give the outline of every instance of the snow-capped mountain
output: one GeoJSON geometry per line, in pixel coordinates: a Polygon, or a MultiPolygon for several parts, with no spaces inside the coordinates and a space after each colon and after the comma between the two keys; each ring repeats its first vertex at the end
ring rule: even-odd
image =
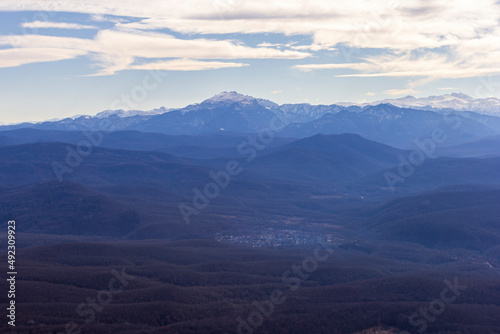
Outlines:
{"type": "MultiPolygon", "coordinates": [[[[320,118],[313,121],[300,123],[296,122],[286,127],[280,134],[285,137],[296,138],[304,138],[319,134],[327,135],[348,133],[357,134],[365,138],[399,148],[413,148],[417,139],[425,138],[434,129],[441,127],[446,128],[446,124],[443,120],[443,116],[433,111],[423,110],[418,110],[411,108],[402,108],[389,104],[379,104],[381,105],[363,107],[362,110],[351,110],[347,108],[337,113],[329,113],[320,118]]],[[[480,138],[484,136],[492,136],[500,132],[500,121],[496,124],[496,130],[476,120],[463,117],[459,130],[447,132],[447,145],[465,142],[473,138],[480,138]]],[[[500,118],[488,116],[476,115],[483,118],[490,117],[499,120],[500,118]]]]}
{"type": "Polygon", "coordinates": [[[365,105],[327,105],[289,104],[279,105],[271,101],[233,92],[223,92],[201,102],[179,109],[172,109],[161,108],[150,111],[105,111],[93,116],[83,116],[39,123],[26,123],[0,127],[0,131],[24,128],[49,130],[84,131],[92,130],[99,131],[103,120],[107,119],[105,131],[114,131],[131,130],[172,135],[192,135],[222,133],[240,134],[254,134],[271,126],[277,117],[287,124],[279,135],[294,138],[305,138],[319,133],[328,134],[355,133],[369,139],[400,147],[410,147],[414,140],[426,135],[443,122],[442,110],[449,109],[478,111],[465,114],[460,130],[450,138],[450,144],[500,133],[500,117],[488,116],[494,114],[495,106],[500,110],[500,101],[496,99],[475,99],[463,94],[454,94],[424,98],[407,97],[402,99],[388,100],[383,104],[374,103],[365,105]]]}
{"type": "Polygon", "coordinates": [[[197,104],[190,105],[184,108],[157,115],[137,126],[135,129],[146,132],[166,132],[170,134],[187,134],[191,135],[206,132],[214,132],[223,131],[231,133],[254,133],[265,127],[268,127],[272,119],[277,115],[278,105],[268,100],[255,98],[247,95],[243,95],[233,91],[234,92],[223,92],[212,97],[197,104]]]}
{"type": "Polygon", "coordinates": [[[277,107],[277,104],[268,100],[263,99],[241,94],[234,91],[229,92],[223,92],[216,95],[202,102],[200,105],[206,106],[211,105],[219,105],[222,103],[232,103],[251,104],[256,101],[261,105],[267,107],[277,107]]]}
{"type": "Polygon", "coordinates": [[[399,107],[420,109],[427,110],[438,110],[451,109],[461,111],[472,111],[484,115],[500,116],[500,99],[491,97],[489,98],[477,98],[477,99],[462,93],[454,93],[444,95],[421,98],[417,98],[412,96],[407,96],[403,98],[395,99],[388,99],[365,104],[364,105],[392,104],[399,107]]]}
{"type": "Polygon", "coordinates": [[[264,99],[256,98],[251,96],[240,94],[234,91],[229,92],[223,92],[216,95],[200,103],[190,105],[182,109],[182,113],[185,113],[197,110],[201,110],[205,109],[208,110],[216,108],[225,107],[235,104],[237,104],[244,108],[246,107],[250,107],[253,105],[258,105],[263,107],[267,109],[271,109],[278,108],[279,105],[271,101],[264,99]]]}
{"type": "MultiPolygon", "coordinates": [[[[125,118],[137,116],[151,116],[165,113],[175,109],[167,109],[164,107],[163,107],[149,111],[133,110],[124,111],[126,110],[106,110],[99,113],[95,115],[95,117],[100,119],[104,118],[108,118],[114,116],[116,116],[120,118],[125,118]]],[[[81,115],[77,116],[80,117],[81,115]]],[[[78,117],[73,117],[76,118],[78,117]]]]}

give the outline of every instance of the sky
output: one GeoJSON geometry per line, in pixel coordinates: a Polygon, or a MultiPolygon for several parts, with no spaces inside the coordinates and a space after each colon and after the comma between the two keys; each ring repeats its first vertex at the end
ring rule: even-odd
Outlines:
{"type": "Polygon", "coordinates": [[[365,102],[412,95],[417,97],[462,92],[474,97],[500,96],[500,31],[500,1],[496,0],[405,0],[353,0],[349,1],[315,0],[75,0],[1,0],[0,8],[0,122],[4,124],[60,118],[83,114],[93,115],[104,110],[150,110],[161,107],[176,108],[199,102],[223,91],[233,91],[282,103],[332,104],[339,102],[365,102]]]}

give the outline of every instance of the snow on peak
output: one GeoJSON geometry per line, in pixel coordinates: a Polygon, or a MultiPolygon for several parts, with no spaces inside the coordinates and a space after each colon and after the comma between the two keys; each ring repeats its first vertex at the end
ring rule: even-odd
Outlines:
{"type": "Polygon", "coordinates": [[[500,116],[500,99],[492,98],[477,98],[477,99],[462,93],[452,93],[443,95],[417,98],[410,96],[397,99],[389,99],[363,104],[364,105],[392,104],[398,107],[407,108],[415,108],[429,110],[451,109],[463,111],[471,111],[486,115],[500,116]]]}
{"type": "Polygon", "coordinates": [[[106,110],[99,113],[95,115],[95,117],[100,119],[104,118],[108,118],[112,116],[116,116],[120,118],[125,118],[137,116],[151,116],[155,115],[162,114],[169,111],[170,110],[163,107],[149,111],[131,110],[126,111],[122,110],[106,110]]]}
{"type": "Polygon", "coordinates": [[[201,103],[203,105],[215,105],[231,103],[249,104],[258,103],[262,100],[261,99],[257,99],[251,96],[241,94],[234,91],[228,92],[223,92],[216,95],[206,100],[201,103]]]}
{"type": "Polygon", "coordinates": [[[229,92],[225,91],[218,94],[202,102],[200,106],[212,105],[216,105],[232,103],[238,103],[246,105],[257,103],[263,107],[268,108],[277,107],[278,105],[268,100],[262,99],[258,99],[248,95],[244,95],[239,93],[235,91],[231,91],[229,92]]]}
{"type": "Polygon", "coordinates": [[[220,93],[205,101],[206,102],[210,102],[212,103],[229,101],[236,102],[254,100],[256,99],[252,97],[247,95],[240,94],[235,91],[229,91],[231,92],[223,91],[225,92],[220,93]]]}

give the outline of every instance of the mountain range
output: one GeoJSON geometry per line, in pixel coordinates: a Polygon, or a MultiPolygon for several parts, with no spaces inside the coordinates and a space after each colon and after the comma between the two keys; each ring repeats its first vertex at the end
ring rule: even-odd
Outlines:
{"type": "Polygon", "coordinates": [[[485,115],[500,116],[500,99],[491,97],[474,98],[462,93],[452,93],[443,95],[418,98],[412,96],[408,96],[397,99],[388,99],[360,105],[392,104],[399,107],[438,111],[449,110],[470,111],[485,115]]]}
{"type": "MultiPolygon", "coordinates": [[[[353,133],[375,141],[400,148],[412,148],[416,139],[428,136],[433,129],[440,128],[447,132],[447,141],[444,146],[456,145],[500,134],[500,117],[490,116],[495,112],[474,112],[467,109],[467,104],[456,102],[467,101],[474,105],[479,102],[462,94],[455,94],[425,99],[406,98],[398,100],[386,101],[382,104],[359,106],[292,104],[279,105],[270,101],[232,92],[224,92],[200,103],[173,110],[162,108],[150,112],[128,111],[106,111],[93,116],[83,116],[55,121],[0,126],[0,131],[27,128],[46,130],[85,131],[121,131],[126,130],[175,135],[251,134],[267,129],[276,123],[284,125],[279,131],[279,137],[304,138],[319,134],[328,135],[332,134],[353,133]],[[448,104],[435,104],[439,102],[452,101],[448,104]],[[425,107],[428,102],[431,108],[425,107]],[[450,110],[449,106],[457,109],[450,110]]],[[[494,99],[489,99],[493,106],[494,99]]]]}

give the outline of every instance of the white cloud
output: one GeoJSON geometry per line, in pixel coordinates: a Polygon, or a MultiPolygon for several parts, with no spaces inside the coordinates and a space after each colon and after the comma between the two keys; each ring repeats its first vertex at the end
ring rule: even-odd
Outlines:
{"type": "Polygon", "coordinates": [[[54,22],[42,21],[34,21],[32,22],[25,22],[21,24],[22,29],[23,28],[42,29],[52,28],[61,29],[99,29],[96,26],[84,25],[73,23],[54,22]]]}
{"type": "Polygon", "coordinates": [[[166,34],[143,32],[128,32],[113,30],[105,30],[98,33],[95,42],[100,50],[106,53],[117,53],[126,54],[137,57],[156,58],[180,58],[203,59],[301,59],[310,56],[310,53],[288,50],[279,50],[272,48],[253,48],[242,45],[226,40],[201,39],[180,39],[166,34]]]}
{"type": "Polygon", "coordinates": [[[321,50],[337,50],[347,63],[337,64],[310,64],[295,66],[302,70],[349,70],[353,72],[340,76],[365,77],[403,77],[460,78],[500,73],[498,62],[500,58],[500,5],[497,0],[425,0],[388,1],[384,0],[354,0],[340,4],[334,1],[314,0],[186,0],[181,2],[170,0],[150,0],[143,6],[132,0],[89,0],[83,1],[1,0],[0,11],[51,11],[89,13],[96,20],[113,20],[116,25],[114,30],[101,31],[93,42],[92,48],[104,59],[118,58],[116,69],[108,69],[109,73],[127,66],[127,57],[167,57],[195,59],[236,59],[255,58],[299,59],[309,56],[299,51],[315,53],[321,50]],[[255,49],[225,39],[224,34],[276,33],[291,36],[311,36],[311,45],[277,44],[264,43],[255,49]],[[218,36],[218,40],[198,38],[184,40],[167,35],[156,33],[160,29],[169,29],[179,33],[218,36]],[[383,50],[383,56],[359,57],[364,54],[358,50],[365,48],[383,50]],[[134,22],[129,22],[116,16],[139,18],[134,22]],[[414,55],[416,50],[426,50],[424,54],[414,55]]]}
{"type": "Polygon", "coordinates": [[[497,60],[500,59],[500,39],[499,44],[491,45],[489,53],[484,53],[479,49],[463,50],[463,48],[453,47],[451,51],[445,54],[428,51],[416,55],[411,52],[402,53],[385,54],[381,56],[372,56],[363,58],[361,62],[355,63],[311,64],[294,65],[294,68],[304,71],[327,69],[333,70],[338,69],[351,69],[358,73],[343,74],[335,75],[339,77],[422,77],[424,81],[441,78],[466,78],[494,74],[500,74],[500,65],[497,60]]]}
{"type": "Polygon", "coordinates": [[[269,93],[275,95],[283,93],[283,90],[274,90],[269,93]]]}
{"type": "Polygon", "coordinates": [[[170,0],[152,0],[143,6],[132,0],[109,0],[104,4],[99,0],[52,2],[41,0],[3,0],[0,4],[0,10],[44,10],[87,13],[93,14],[97,17],[105,15],[132,16],[144,19],[138,22],[122,24],[126,27],[141,30],[167,28],[184,33],[216,34],[237,33],[283,33],[289,35],[312,35],[316,45],[334,46],[340,43],[345,43],[353,47],[372,47],[376,48],[413,49],[420,47],[435,47],[455,44],[463,39],[475,38],[479,32],[498,25],[499,10],[496,0],[477,0],[472,3],[465,0],[436,0],[430,1],[408,0],[404,2],[379,0],[353,0],[348,3],[327,2],[322,0],[257,0],[247,1],[233,0],[229,1],[215,0],[186,0],[182,2],[170,0]]]}
{"type": "Polygon", "coordinates": [[[373,64],[363,63],[346,63],[342,64],[338,63],[333,63],[329,64],[307,64],[297,65],[293,66],[293,68],[304,71],[320,70],[331,69],[347,69],[364,70],[368,70],[372,69],[374,65],[373,64]]]}
{"type": "Polygon", "coordinates": [[[71,59],[85,54],[86,52],[77,50],[58,48],[14,48],[10,49],[4,49],[0,50],[0,68],[15,67],[32,63],[57,61],[71,59]]]}
{"type": "MultiPolygon", "coordinates": [[[[200,39],[180,39],[170,35],[157,33],[132,31],[102,30],[92,39],[86,39],[37,35],[11,36],[0,36],[0,45],[7,45],[18,48],[39,48],[68,49],[73,50],[77,55],[91,53],[93,58],[102,69],[98,75],[111,75],[121,70],[137,68],[132,66],[136,58],[178,58],[214,60],[239,59],[298,59],[309,57],[309,53],[291,50],[281,50],[263,47],[253,48],[227,40],[200,39]]],[[[37,61],[35,53],[32,57],[33,62],[37,61]]]]}
{"type": "Polygon", "coordinates": [[[279,43],[272,43],[264,42],[257,45],[259,47],[277,47],[279,48],[284,47],[289,48],[293,46],[293,45],[297,43],[295,42],[285,44],[279,43]]]}
{"type": "Polygon", "coordinates": [[[90,17],[91,20],[97,22],[105,22],[120,23],[124,23],[129,22],[125,19],[120,18],[107,16],[100,14],[91,14],[90,17]]]}
{"type": "Polygon", "coordinates": [[[96,66],[102,69],[97,73],[88,76],[101,76],[112,75],[119,71],[129,69],[134,62],[134,57],[126,54],[120,53],[99,53],[95,54],[91,54],[91,58],[96,62],[96,66]]]}
{"type": "Polygon", "coordinates": [[[186,71],[191,71],[210,70],[228,68],[240,67],[249,66],[249,64],[241,63],[229,62],[207,61],[201,61],[189,59],[176,59],[174,60],[166,61],[149,63],[138,65],[130,66],[129,69],[154,70],[186,71]]]}

